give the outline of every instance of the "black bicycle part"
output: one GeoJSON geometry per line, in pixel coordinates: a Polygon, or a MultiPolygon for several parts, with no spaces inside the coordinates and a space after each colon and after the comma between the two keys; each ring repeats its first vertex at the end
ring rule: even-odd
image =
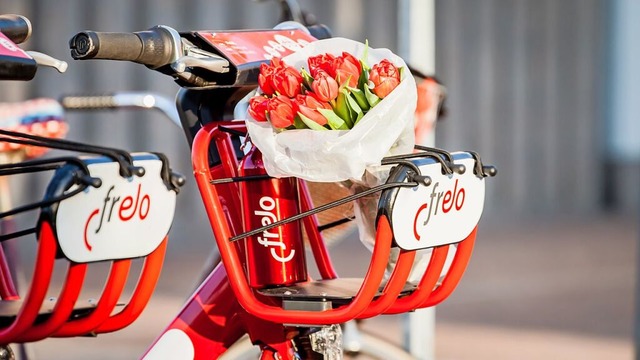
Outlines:
{"type": "Polygon", "coordinates": [[[51,198],[41,201],[13,208],[13,209],[0,213],[0,219],[17,214],[50,205],[70,197],[84,190],[89,186],[97,188],[102,185],[101,179],[89,176],[91,175],[86,165],[80,159],[73,157],[60,157],[56,158],[34,160],[11,164],[0,165],[0,176],[5,176],[18,174],[57,170],[65,166],[73,166],[75,170],[74,175],[71,179],[73,184],[80,186],[71,193],[63,194],[55,198],[51,198]]]}
{"type": "Polygon", "coordinates": [[[19,44],[24,42],[30,38],[32,31],[32,27],[30,21],[25,17],[21,15],[11,14],[4,14],[0,16],[0,31],[15,44],[19,44]]]}
{"type": "Polygon", "coordinates": [[[72,37],[69,43],[73,59],[102,59],[126,61],[130,61],[142,64],[154,69],[169,64],[176,55],[174,51],[173,37],[166,28],[157,26],[148,30],[130,33],[120,32],[106,32],[84,31],[79,33],[72,37]]]}
{"type": "Polygon", "coordinates": [[[493,177],[497,175],[497,168],[492,165],[484,165],[478,153],[474,151],[466,151],[473,157],[475,161],[474,172],[475,175],[481,178],[488,177],[493,177]]]}
{"type": "Polygon", "coordinates": [[[37,64],[35,60],[31,58],[20,57],[4,55],[0,55],[0,80],[6,80],[27,81],[33,79],[37,71],[37,64]]]}
{"type": "MultiPolygon", "coordinates": [[[[101,186],[101,180],[96,178],[91,177],[85,165],[79,159],[71,157],[58,158],[29,161],[21,163],[4,165],[0,166],[0,175],[8,175],[20,173],[31,173],[39,171],[43,171],[58,170],[63,167],[67,166],[71,166],[74,170],[69,179],[70,185],[65,188],[65,191],[69,189],[71,184],[78,186],[70,192],[61,192],[55,197],[45,197],[43,200],[16,207],[10,210],[0,213],[0,219],[11,216],[38,209],[44,209],[56,205],[60,202],[82,192],[89,186],[97,187],[101,186]],[[54,166],[45,166],[47,165],[56,165],[54,166]]],[[[0,235],[0,242],[37,232],[39,228],[40,219],[36,227],[19,230],[9,233],[0,235]]]]}
{"type": "Polygon", "coordinates": [[[120,166],[120,172],[122,176],[129,177],[134,175],[139,176],[144,176],[144,169],[133,165],[133,160],[130,154],[124,150],[113,148],[92,145],[60,139],[55,139],[6,130],[0,129],[1,140],[6,142],[34,146],[95,154],[106,156],[118,162],[120,166]]]}
{"type": "MultiPolygon", "coordinates": [[[[204,90],[180,89],[177,94],[176,101],[179,117],[186,137],[190,147],[197,132],[205,125],[212,122],[228,120],[233,120],[233,110],[238,102],[251,91],[256,87],[249,86],[239,87],[227,87],[204,90]]],[[[211,167],[220,164],[221,160],[214,143],[209,148],[209,163],[211,167]]],[[[233,143],[234,149],[238,159],[242,158],[243,154],[241,147],[242,142],[238,134],[232,134],[231,138],[233,143]]]]}

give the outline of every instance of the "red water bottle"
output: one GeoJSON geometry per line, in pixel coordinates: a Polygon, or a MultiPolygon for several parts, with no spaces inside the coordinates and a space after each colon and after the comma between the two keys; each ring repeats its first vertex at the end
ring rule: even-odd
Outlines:
{"type": "MultiPolygon", "coordinates": [[[[246,264],[250,287],[261,288],[269,286],[286,285],[306,281],[307,276],[304,247],[302,237],[301,221],[296,221],[267,230],[246,239],[246,264]]],[[[300,213],[298,197],[298,182],[295,177],[252,180],[240,182],[240,188],[243,211],[243,223],[245,232],[255,229],[300,213]]],[[[244,158],[240,165],[239,176],[266,175],[260,151],[254,147],[244,158]]]]}

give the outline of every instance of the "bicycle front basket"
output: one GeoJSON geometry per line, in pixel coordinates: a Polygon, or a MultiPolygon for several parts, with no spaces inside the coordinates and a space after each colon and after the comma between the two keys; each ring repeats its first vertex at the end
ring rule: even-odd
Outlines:
{"type": "MultiPolygon", "coordinates": [[[[2,218],[23,211],[41,208],[36,228],[3,235],[3,240],[20,237],[32,230],[37,234],[38,242],[34,271],[26,296],[21,298],[15,289],[0,285],[0,344],[35,341],[50,337],[82,336],[114,331],[129,325],[140,315],[151,297],[161,270],[167,243],[167,235],[173,218],[178,187],[184,179],[171,172],[167,159],[163,154],[114,152],[106,151],[107,156],[77,158],[73,157],[31,161],[17,164],[0,166],[0,175],[56,169],[42,202],[22,206],[1,214],[2,218]],[[102,291],[94,300],[79,300],[88,269],[98,263],[109,264],[110,269],[102,291]],[[119,302],[127,283],[132,262],[136,258],[145,259],[136,284],[126,305],[119,302]],[[64,284],[57,291],[51,284],[55,265],[60,262],[68,264],[64,284]]],[[[5,283],[12,278],[3,255],[0,262],[0,274],[5,283]]],[[[87,145],[86,150],[96,149],[87,145]]]]}
{"type": "MultiPolygon", "coordinates": [[[[242,123],[207,124],[197,134],[194,140],[192,154],[195,175],[214,233],[231,287],[240,305],[250,314],[271,322],[290,324],[321,325],[341,323],[357,318],[363,318],[389,313],[399,313],[437,304],[449,296],[457,285],[468,263],[473,247],[484,199],[484,177],[495,175],[495,168],[483,165],[476,153],[468,152],[451,154],[437,149],[420,148],[418,153],[385,158],[383,164],[396,165],[387,183],[314,209],[303,185],[300,200],[301,213],[240,234],[234,229],[227,203],[223,203],[219,192],[232,181],[251,181],[235,177],[235,166],[222,171],[217,167],[210,168],[208,152],[211,143],[224,150],[224,140],[229,127],[242,130],[242,123]],[[238,248],[234,242],[292,221],[302,220],[322,279],[281,286],[255,289],[249,286],[238,248]],[[317,211],[383,190],[375,224],[375,240],[371,259],[364,279],[345,279],[337,277],[321,239],[315,215],[317,211]],[[427,268],[416,283],[408,282],[417,252],[424,250],[432,252],[427,268]],[[448,252],[454,252],[453,260],[439,285],[448,252]],[[391,262],[396,264],[390,274],[385,276],[387,267],[391,262]],[[220,174],[225,178],[214,178],[220,174]]],[[[237,200],[232,206],[243,206],[237,200]]]]}

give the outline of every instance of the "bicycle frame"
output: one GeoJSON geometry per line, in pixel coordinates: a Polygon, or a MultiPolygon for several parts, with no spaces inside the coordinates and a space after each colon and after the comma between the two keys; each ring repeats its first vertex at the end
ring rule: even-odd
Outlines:
{"type": "MultiPolygon", "coordinates": [[[[416,249],[400,249],[395,267],[385,283],[384,278],[394,239],[390,214],[379,211],[375,244],[370,265],[364,278],[347,291],[348,295],[319,294],[319,299],[303,304],[301,298],[292,297],[288,287],[257,289],[248,285],[246,270],[247,263],[258,263],[264,268],[271,266],[266,260],[245,256],[245,244],[239,240],[248,238],[247,220],[242,215],[241,191],[236,181],[248,181],[239,171],[239,160],[243,155],[237,138],[247,134],[243,121],[231,120],[235,104],[255,87],[255,74],[263,58],[239,59],[233,71],[224,76],[224,83],[205,81],[208,90],[182,90],[178,102],[183,129],[192,146],[192,159],[194,172],[222,259],[222,264],[218,265],[189,299],[177,316],[152,344],[142,358],[151,360],[181,358],[206,359],[218,357],[245,334],[262,349],[261,359],[296,359],[313,349],[313,345],[298,347],[292,340],[307,330],[385,314],[401,313],[437,304],[445,299],[456,287],[468,263],[474,244],[477,228],[473,229],[465,239],[456,239],[455,257],[441,284],[437,284],[445,267],[446,255],[455,248],[451,243],[435,246],[426,271],[417,284],[406,285],[416,254],[416,249]]],[[[38,312],[45,297],[57,248],[50,224],[44,221],[41,225],[39,252],[34,283],[22,309],[12,325],[0,331],[0,344],[10,341],[33,341],[48,336],[72,336],[113,331],[127,325],[139,315],[151,294],[160,267],[152,264],[162,262],[167,238],[148,258],[130,304],[123,311],[112,315],[129,269],[129,260],[108,259],[113,265],[105,291],[95,308],[80,318],[70,319],[84,276],[87,264],[71,262],[68,273],[68,281],[60,296],[61,301],[52,316],[37,324],[38,312]],[[147,263],[153,272],[151,284],[145,283],[147,263]]],[[[301,221],[322,280],[292,284],[292,290],[316,283],[330,284],[339,280],[312,211],[313,205],[304,181],[294,180],[299,187],[300,218],[282,219],[283,222],[301,221]]],[[[448,163],[437,153],[425,151],[423,155],[439,160],[443,170],[451,171],[454,164],[450,153],[448,163]]],[[[201,46],[212,35],[205,33],[182,34],[201,46]]],[[[243,37],[265,42],[271,40],[261,32],[243,32],[243,37]]],[[[419,169],[409,161],[398,158],[388,160],[387,164],[410,165],[420,175],[419,169]]],[[[185,55],[186,61],[176,60],[177,69],[184,69],[195,60],[185,55]]],[[[420,183],[408,179],[404,184],[385,184],[394,186],[415,187],[420,183]]],[[[485,176],[479,158],[473,157],[480,169],[477,177],[485,176]]],[[[1,295],[11,295],[11,289],[0,287],[1,295]]],[[[217,66],[218,62],[199,61],[207,66],[217,66]]],[[[292,34],[297,30],[285,30],[277,35],[292,34]]],[[[298,264],[307,272],[305,262],[298,264]]],[[[308,35],[297,33],[304,40],[308,35]]]]}
{"type": "MultiPolygon", "coordinates": [[[[224,264],[232,264],[233,273],[220,264],[191,297],[178,316],[155,342],[144,358],[157,359],[169,348],[177,354],[193,354],[194,359],[219,356],[246,332],[254,343],[260,344],[263,351],[263,358],[273,358],[277,352],[282,359],[293,355],[289,337],[296,329],[281,324],[329,324],[340,323],[357,318],[367,318],[383,313],[399,313],[420,307],[435,305],[444,300],[456,287],[466,267],[473,248],[476,230],[459,244],[452,266],[442,284],[436,288],[436,284],[444,265],[449,246],[440,246],[435,249],[427,271],[415,291],[410,295],[398,298],[408,276],[415,255],[415,251],[402,251],[397,265],[381,296],[374,300],[383,276],[391,245],[391,232],[384,220],[380,226],[369,272],[360,291],[349,305],[338,309],[317,312],[284,310],[277,306],[264,305],[262,296],[259,301],[251,288],[237,284],[246,283],[242,262],[232,244],[228,241],[234,233],[231,229],[240,227],[223,203],[232,204],[238,192],[230,191],[229,184],[211,185],[212,177],[235,177],[237,170],[236,154],[232,150],[229,129],[242,132],[244,125],[240,122],[217,122],[206,125],[195,137],[193,149],[194,172],[204,200],[224,264]],[[208,151],[210,141],[214,142],[223,162],[212,169],[209,165],[208,151]]],[[[322,241],[314,217],[305,218],[304,226],[319,271],[323,279],[336,279],[337,275],[322,241]]],[[[301,189],[302,212],[312,209],[304,185],[301,189]]]]}
{"type": "MultiPolygon", "coordinates": [[[[368,318],[384,313],[395,314],[440,303],[455,289],[465,269],[472,251],[476,233],[476,229],[459,244],[450,270],[440,286],[436,286],[451,247],[446,245],[435,248],[427,270],[414,291],[405,297],[401,295],[415,257],[415,251],[402,250],[395,269],[380,295],[379,290],[384,276],[392,241],[392,234],[388,222],[384,218],[379,222],[378,235],[370,267],[361,287],[347,305],[323,311],[283,309],[278,301],[250,288],[246,281],[243,244],[239,241],[232,244],[229,240],[245,229],[241,212],[242,207],[237,183],[229,180],[214,184],[214,179],[233,179],[239,177],[239,160],[243,155],[237,140],[238,135],[246,133],[243,121],[232,121],[235,104],[256,86],[253,82],[236,82],[248,76],[237,75],[233,86],[211,86],[206,90],[180,90],[177,101],[183,128],[192,148],[192,159],[195,175],[223,262],[216,267],[189,299],[177,316],[147,350],[143,359],[191,358],[195,359],[216,358],[245,334],[262,349],[262,359],[294,359],[297,355],[291,339],[299,331],[298,326],[307,327],[341,323],[358,318],[368,318]]],[[[314,216],[306,216],[302,221],[316,265],[323,280],[338,279],[314,216]]],[[[301,213],[313,208],[304,182],[299,180],[301,213]]],[[[238,72],[251,74],[259,63],[237,65],[238,72]]],[[[251,36],[251,32],[242,32],[245,37],[251,36]]]]}

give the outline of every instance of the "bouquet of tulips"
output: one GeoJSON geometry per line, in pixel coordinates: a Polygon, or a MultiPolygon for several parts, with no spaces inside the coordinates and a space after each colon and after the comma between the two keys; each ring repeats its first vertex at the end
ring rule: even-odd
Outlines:
{"type": "Polygon", "coordinates": [[[387,49],[374,49],[365,44],[342,38],[333,38],[310,43],[300,50],[281,59],[275,58],[260,67],[259,88],[250,98],[246,124],[251,142],[262,152],[265,168],[269,175],[276,177],[295,176],[307,180],[321,182],[335,182],[350,179],[361,179],[367,167],[378,165],[384,156],[412,152],[414,143],[413,124],[417,98],[415,81],[410,75],[403,60],[387,49]]]}
{"type": "Polygon", "coordinates": [[[258,78],[261,94],[251,97],[249,104],[249,113],[257,121],[269,121],[276,130],[295,129],[330,130],[350,130],[363,118],[366,113],[394,90],[400,83],[402,68],[398,69],[390,60],[384,59],[370,67],[364,62],[357,59],[350,53],[344,51],[337,57],[328,52],[307,58],[308,69],[303,67],[300,71],[288,65],[278,58],[274,58],[270,64],[262,64],[258,78]]]}

